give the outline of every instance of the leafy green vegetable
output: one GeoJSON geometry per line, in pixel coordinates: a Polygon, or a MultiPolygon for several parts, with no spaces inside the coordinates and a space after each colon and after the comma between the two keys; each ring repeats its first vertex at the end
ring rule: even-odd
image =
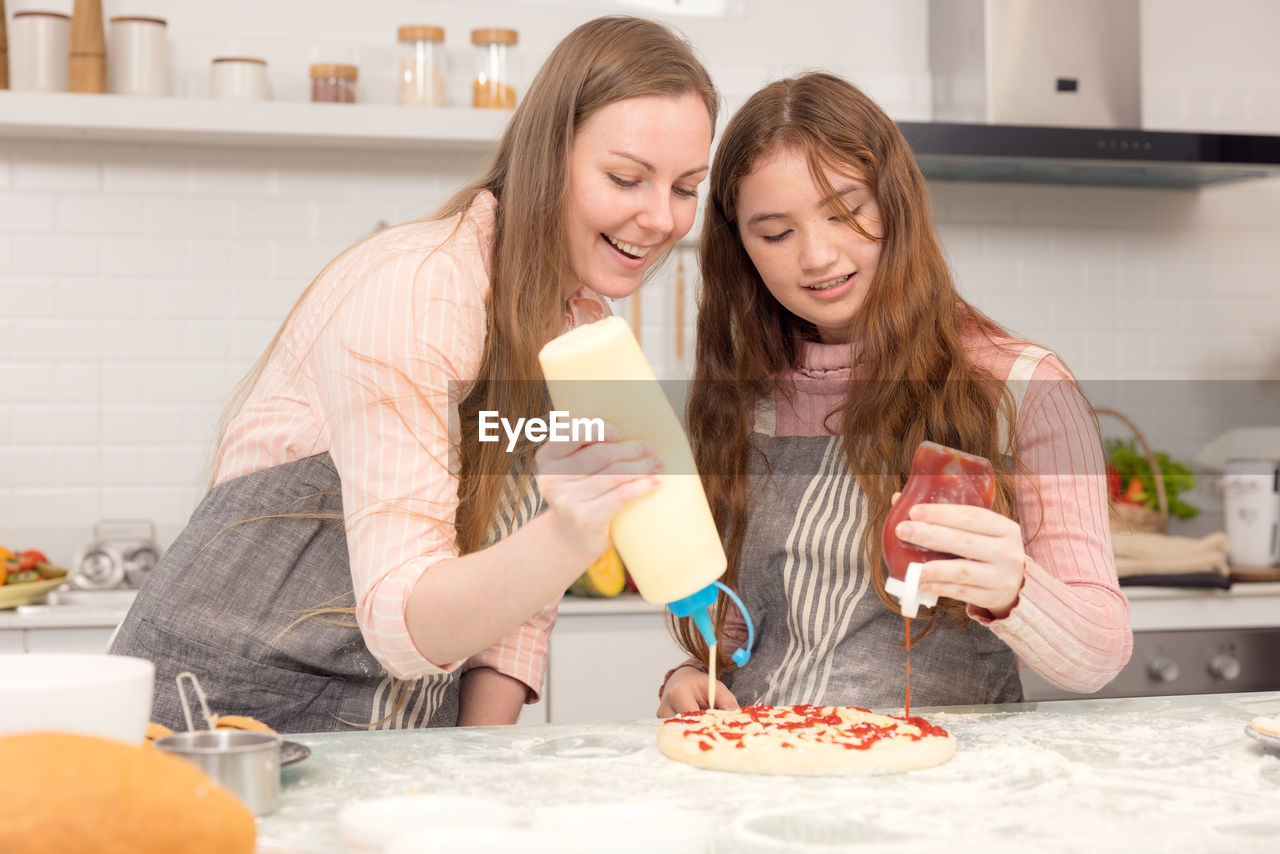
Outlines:
{"type": "MultiPolygon", "coordinates": [[[[1139,478],[1147,496],[1146,507],[1158,510],[1154,481],[1146,455],[1136,445],[1136,440],[1108,439],[1105,446],[1108,460],[1119,474],[1122,484],[1126,484],[1135,476],[1139,478]]],[[[1200,510],[1177,497],[1195,486],[1195,474],[1183,464],[1171,459],[1167,453],[1156,450],[1154,454],[1158,466],[1163,476],[1170,514],[1178,519],[1189,519],[1198,514],[1200,510]]]]}

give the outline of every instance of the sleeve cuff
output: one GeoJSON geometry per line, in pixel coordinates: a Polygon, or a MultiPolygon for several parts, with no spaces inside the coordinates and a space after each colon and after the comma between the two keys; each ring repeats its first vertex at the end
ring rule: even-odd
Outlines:
{"type": "Polygon", "coordinates": [[[546,606],[531,619],[485,650],[467,659],[463,671],[477,667],[488,667],[522,683],[527,687],[526,705],[540,701],[546,674],[550,633],[557,621],[558,601],[546,606]]]}
{"type": "Polygon", "coordinates": [[[428,567],[450,555],[439,555],[431,559],[407,563],[388,573],[363,600],[357,610],[357,617],[366,645],[391,676],[399,679],[412,680],[427,676],[454,672],[463,662],[457,661],[441,665],[428,660],[414,645],[408,629],[406,612],[413,587],[428,567]]]}

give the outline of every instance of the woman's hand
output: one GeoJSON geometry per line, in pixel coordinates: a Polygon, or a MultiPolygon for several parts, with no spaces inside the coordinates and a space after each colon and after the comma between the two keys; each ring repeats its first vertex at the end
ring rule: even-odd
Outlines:
{"type": "MultiPolygon", "coordinates": [[[[688,712],[708,709],[707,673],[687,664],[673,672],[664,687],[660,705],[656,713],[658,718],[665,718],[688,712]]],[[[739,705],[735,697],[722,682],[716,681],[716,708],[725,709],[737,709],[739,705]]]]}
{"type": "Polygon", "coordinates": [[[610,548],[609,527],[614,515],[631,501],[656,489],[662,464],[647,443],[637,440],[623,441],[621,430],[606,423],[603,442],[545,442],[536,453],[536,486],[548,506],[548,513],[561,539],[582,551],[583,568],[610,548]]]}
{"type": "Polygon", "coordinates": [[[1016,522],[991,510],[969,505],[937,504],[917,504],[909,511],[909,520],[899,523],[896,532],[899,539],[929,549],[956,555],[953,559],[928,561],[922,568],[919,590],[959,600],[987,610],[997,619],[1007,616],[1017,601],[1024,581],[1025,557],[1021,528],[1016,522]]]}

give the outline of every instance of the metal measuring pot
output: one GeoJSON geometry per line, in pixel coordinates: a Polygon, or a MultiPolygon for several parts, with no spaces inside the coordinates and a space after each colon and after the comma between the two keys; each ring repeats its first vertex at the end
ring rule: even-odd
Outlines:
{"type": "Polygon", "coordinates": [[[242,800],[254,815],[260,816],[274,811],[279,806],[281,784],[280,737],[273,733],[232,730],[216,730],[212,727],[215,720],[209,710],[204,693],[194,675],[184,671],[177,678],[178,689],[189,731],[156,739],[153,743],[157,749],[178,755],[195,764],[221,785],[242,800]],[[195,730],[189,703],[183,687],[183,678],[189,678],[199,700],[208,730],[195,730]]]}

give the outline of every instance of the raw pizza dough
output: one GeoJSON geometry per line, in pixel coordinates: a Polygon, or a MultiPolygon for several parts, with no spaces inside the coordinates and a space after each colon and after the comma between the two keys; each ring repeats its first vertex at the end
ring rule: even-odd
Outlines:
{"type": "Polygon", "coordinates": [[[801,775],[814,775],[853,772],[897,772],[936,766],[949,760],[955,753],[955,739],[944,730],[918,717],[904,718],[881,715],[856,707],[799,705],[795,706],[754,705],[735,710],[716,710],[688,713],[668,719],[658,729],[658,748],[671,759],[706,768],[747,773],[801,775]]]}
{"type": "Polygon", "coordinates": [[[1255,717],[1250,721],[1250,726],[1257,731],[1269,736],[1276,737],[1280,737],[1280,715],[1273,717],[1267,717],[1263,716],[1255,717]]]}

